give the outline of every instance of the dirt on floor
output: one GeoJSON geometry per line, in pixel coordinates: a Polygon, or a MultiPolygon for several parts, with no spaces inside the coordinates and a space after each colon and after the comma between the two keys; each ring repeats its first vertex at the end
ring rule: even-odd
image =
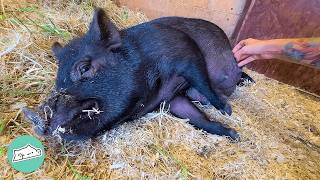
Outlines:
{"type": "Polygon", "coordinates": [[[0,167],[0,178],[9,179],[23,178],[28,179],[151,179],[283,179],[320,179],[320,98],[295,88],[267,78],[254,72],[247,70],[256,82],[242,87],[238,87],[230,99],[233,110],[232,116],[224,116],[212,107],[206,107],[194,102],[201,108],[213,119],[224,123],[236,129],[241,135],[241,142],[233,143],[227,138],[209,134],[195,129],[184,120],[171,116],[163,106],[156,112],[148,114],[140,119],[120,126],[97,138],[85,142],[69,143],[46,139],[36,136],[45,144],[46,156],[43,166],[38,170],[30,174],[24,174],[12,169],[6,159],[7,147],[14,138],[21,135],[36,135],[32,129],[31,124],[26,121],[20,109],[25,106],[37,106],[48,94],[52,88],[57,67],[51,53],[51,46],[54,41],[64,43],[76,36],[85,33],[95,5],[107,10],[108,14],[120,29],[143,22],[148,20],[142,13],[131,11],[124,7],[119,8],[108,0],[98,0],[93,2],[88,0],[76,0],[72,1],[62,0],[54,2],[46,0],[39,1],[21,0],[0,0],[0,129],[0,167]]]}

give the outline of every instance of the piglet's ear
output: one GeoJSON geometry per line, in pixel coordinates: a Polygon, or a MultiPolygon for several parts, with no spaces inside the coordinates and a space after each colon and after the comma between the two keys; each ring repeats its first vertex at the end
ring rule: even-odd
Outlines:
{"type": "Polygon", "coordinates": [[[120,35],[117,29],[114,24],[110,21],[103,9],[99,8],[95,8],[93,19],[90,25],[89,30],[87,33],[87,37],[92,41],[103,41],[105,44],[109,49],[113,49],[121,46],[121,40],[120,35]]]}
{"type": "Polygon", "coordinates": [[[58,57],[62,49],[63,48],[61,44],[57,42],[53,42],[55,43],[51,46],[53,47],[51,48],[53,53],[57,60],[58,61],[57,57],[58,57]]]}

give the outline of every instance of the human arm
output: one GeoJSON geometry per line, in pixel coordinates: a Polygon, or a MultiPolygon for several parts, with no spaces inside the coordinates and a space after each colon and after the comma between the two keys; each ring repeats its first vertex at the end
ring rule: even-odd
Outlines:
{"type": "Polygon", "coordinates": [[[238,62],[238,66],[243,66],[253,61],[261,59],[280,59],[292,61],[300,63],[304,63],[316,66],[316,67],[320,68],[320,38],[307,38],[285,39],[281,39],[261,40],[253,39],[249,38],[251,39],[242,40],[234,47],[233,52],[238,62]]]}

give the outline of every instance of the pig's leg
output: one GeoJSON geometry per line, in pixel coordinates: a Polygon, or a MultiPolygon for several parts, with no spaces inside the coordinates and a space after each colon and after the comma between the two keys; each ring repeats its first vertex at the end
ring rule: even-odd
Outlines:
{"type": "Polygon", "coordinates": [[[240,79],[238,83],[236,84],[239,86],[244,86],[245,85],[245,81],[247,81],[251,83],[255,83],[255,82],[249,75],[244,72],[243,71],[240,79]]]}
{"type": "Polygon", "coordinates": [[[218,122],[210,121],[206,115],[201,111],[186,97],[180,96],[176,97],[170,101],[170,112],[176,116],[185,119],[189,119],[189,123],[193,125],[198,128],[202,129],[212,134],[223,135],[231,137],[234,141],[239,139],[239,134],[234,130],[230,128],[224,127],[222,123],[218,122]]]}
{"type": "Polygon", "coordinates": [[[191,87],[192,88],[187,89],[186,91],[186,95],[193,101],[199,101],[201,104],[206,105],[210,104],[210,103],[205,96],[204,96],[200,93],[196,89],[191,87]]]}
{"type": "Polygon", "coordinates": [[[188,62],[190,63],[187,68],[185,68],[181,75],[182,76],[190,83],[191,87],[195,88],[199,93],[204,95],[207,98],[211,105],[212,105],[223,113],[227,113],[227,114],[231,115],[232,111],[231,107],[227,102],[222,96],[218,96],[216,92],[212,90],[211,85],[210,87],[208,75],[205,65],[201,64],[197,64],[194,62],[199,62],[202,60],[188,62]]]}
{"type": "Polygon", "coordinates": [[[188,85],[188,84],[183,77],[179,77],[175,75],[174,76],[167,80],[162,81],[161,84],[160,88],[157,93],[152,96],[150,100],[149,98],[143,105],[135,117],[136,118],[140,117],[154,110],[158,107],[161,102],[169,102],[175,95],[181,91],[183,91],[188,85]]]}

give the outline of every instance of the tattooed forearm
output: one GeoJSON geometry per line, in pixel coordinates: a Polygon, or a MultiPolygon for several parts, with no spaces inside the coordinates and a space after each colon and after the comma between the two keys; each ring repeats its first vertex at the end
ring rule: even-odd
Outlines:
{"type": "Polygon", "coordinates": [[[320,68],[320,38],[308,38],[304,39],[293,39],[284,45],[283,49],[283,53],[289,60],[293,60],[312,65],[316,66],[316,67],[320,68]]]}
{"type": "Polygon", "coordinates": [[[284,46],[284,52],[287,57],[294,60],[300,61],[304,59],[305,53],[304,53],[300,50],[294,47],[294,43],[292,42],[290,42],[284,46]]]}

